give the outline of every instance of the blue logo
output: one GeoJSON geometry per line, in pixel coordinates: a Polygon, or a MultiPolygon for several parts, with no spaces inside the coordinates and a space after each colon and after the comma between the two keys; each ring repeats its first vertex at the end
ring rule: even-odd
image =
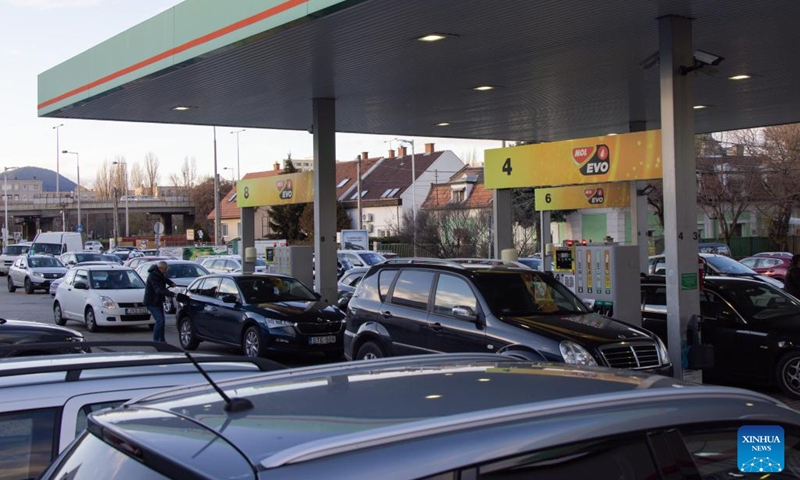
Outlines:
{"type": "Polygon", "coordinates": [[[738,428],[738,459],[739,471],[747,473],[772,473],[781,472],[784,468],[784,429],[779,426],[757,426],[751,425],[738,428]]]}

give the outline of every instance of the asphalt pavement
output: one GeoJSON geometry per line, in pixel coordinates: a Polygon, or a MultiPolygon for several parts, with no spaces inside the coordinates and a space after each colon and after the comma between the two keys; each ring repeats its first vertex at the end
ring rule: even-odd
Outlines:
{"type": "MultiPolygon", "coordinates": [[[[10,293],[3,287],[0,291],[0,318],[34,321],[49,324],[54,324],[52,307],[53,300],[48,293],[38,292],[28,295],[20,288],[14,293],[10,293]]],[[[93,333],[87,331],[84,324],[76,321],[68,321],[66,326],[80,332],[90,341],[135,340],[152,340],[152,332],[146,327],[129,327],[101,328],[99,332],[93,333]]],[[[320,355],[295,356],[283,355],[277,355],[270,358],[289,367],[305,366],[333,362],[320,355]]],[[[241,350],[214,344],[207,342],[202,342],[198,348],[198,352],[222,354],[241,354],[241,350]]],[[[179,345],[178,334],[174,315],[166,315],[166,323],[165,336],[168,343],[179,345]]],[[[800,410],[800,400],[793,400],[783,395],[775,389],[763,389],[762,392],[778,399],[796,410],[800,410]]],[[[687,372],[686,380],[702,383],[702,371],[687,372]]],[[[5,283],[7,277],[0,277],[0,282],[5,283]]]]}

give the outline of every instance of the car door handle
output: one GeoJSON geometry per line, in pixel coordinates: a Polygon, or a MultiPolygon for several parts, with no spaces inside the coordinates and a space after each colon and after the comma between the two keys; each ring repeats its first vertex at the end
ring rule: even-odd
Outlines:
{"type": "Polygon", "coordinates": [[[381,314],[384,318],[388,318],[392,317],[392,313],[391,312],[387,310],[388,311],[382,311],[381,314]]]}
{"type": "Polygon", "coordinates": [[[443,327],[440,323],[436,322],[437,323],[433,323],[430,328],[434,331],[436,332],[440,332],[443,331],[443,327]]]}
{"type": "Polygon", "coordinates": [[[218,308],[216,307],[206,307],[205,310],[209,312],[217,312],[218,310],[218,308]]]}

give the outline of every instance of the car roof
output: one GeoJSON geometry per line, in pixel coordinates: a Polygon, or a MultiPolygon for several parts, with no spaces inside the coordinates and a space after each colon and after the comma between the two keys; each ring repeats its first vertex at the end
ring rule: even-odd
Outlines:
{"type": "MultiPolygon", "coordinates": [[[[703,277],[703,281],[710,284],[715,285],[747,283],[763,286],[765,283],[759,280],[744,276],[728,276],[708,275],[703,277]]],[[[641,285],[650,284],[666,284],[666,277],[663,275],[641,275],[641,285]]]]}
{"type": "MultiPolygon", "coordinates": [[[[175,442],[184,446],[168,453],[193,463],[188,452],[196,452],[187,442],[195,443],[187,429],[218,432],[254,464],[266,469],[296,464],[368,448],[374,448],[441,435],[547,418],[553,428],[559,415],[591,416],[628,425],[606,411],[624,409],[626,418],[656,422],[674,421],[677,405],[689,405],[701,397],[717,397],[752,403],[754,410],[782,410],[777,401],[763,394],[722,387],[705,387],[639,372],[556,364],[535,364],[493,354],[444,354],[312,367],[220,382],[218,386],[230,395],[249,400],[254,407],[229,414],[224,409],[224,403],[209,385],[154,394],[126,404],[123,408],[94,414],[90,430],[103,429],[139,446],[154,448],[175,442]],[[641,408],[648,413],[626,413],[641,408]],[[672,404],[672,416],[664,404],[672,404]],[[156,436],[158,443],[149,444],[156,436]]],[[[580,423],[583,435],[587,434],[585,421],[580,423]]],[[[731,415],[716,408],[717,415],[731,415]]],[[[536,437],[535,430],[528,430],[529,437],[536,437]]]]}
{"type": "Polygon", "coordinates": [[[120,270],[124,271],[125,270],[134,271],[133,268],[108,262],[108,264],[100,265],[76,265],[76,266],[90,271],[103,270],[120,270]]]}

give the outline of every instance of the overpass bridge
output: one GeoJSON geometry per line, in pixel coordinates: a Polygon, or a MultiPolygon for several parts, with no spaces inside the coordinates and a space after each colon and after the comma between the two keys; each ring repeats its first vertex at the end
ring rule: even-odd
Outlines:
{"type": "MultiPolygon", "coordinates": [[[[9,218],[9,224],[22,225],[23,237],[32,239],[32,234],[39,230],[56,230],[62,217],[62,210],[66,216],[77,217],[77,199],[65,196],[58,197],[52,196],[43,196],[27,201],[9,201],[7,206],[9,218]]],[[[172,215],[180,215],[184,216],[184,224],[194,224],[195,206],[185,197],[167,197],[162,199],[156,198],[149,198],[145,200],[128,200],[128,214],[141,213],[160,216],[167,232],[172,232],[172,215]]],[[[88,224],[87,219],[89,215],[98,214],[113,214],[115,201],[111,200],[82,199],[80,209],[84,224],[88,224]]],[[[118,201],[116,205],[119,214],[123,213],[125,208],[125,201],[118,201]]]]}

